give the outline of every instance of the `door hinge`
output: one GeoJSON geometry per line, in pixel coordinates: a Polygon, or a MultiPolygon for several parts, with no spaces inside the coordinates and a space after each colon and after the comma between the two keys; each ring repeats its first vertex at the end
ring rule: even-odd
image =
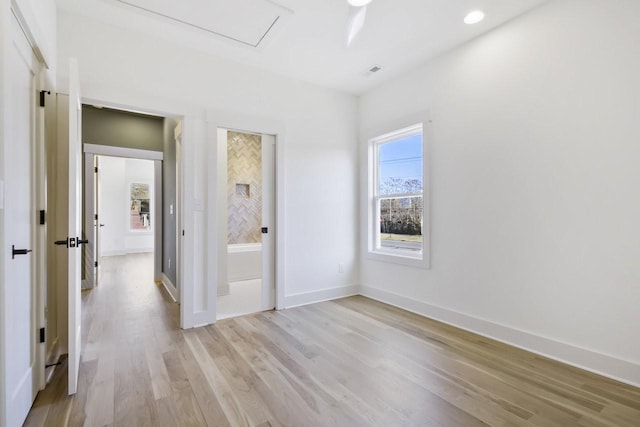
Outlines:
{"type": "Polygon", "coordinates": [[[95,220],[98,220],[98,214],[95,214],[94,217],[95,220]]]}
{"type": "Polygon", "coordinates": [[[45,210],[40,210],[39,213],[39,224],[44,226],[46,217],[45,210]]]}
{"type": "Polygon", "coordinates": [[[40,96],[39,103],[40,107],[45,107],[45,94],[51,94],[51,92],[49,91],[41,90],[39,94],[40,96]]]}
{"type": "Polygon", "coordinates": [[[45,341],[45,328],[40,328],[39,333],[39,341],[40,343],[44,343],[45,341]]]}
{"type": "Polygon", "coordinates": [[[96,167],[98,166],[94,167],[94,172],[97,173],[98,173],[98,167],[96,167]]]}
{"type": "Polygon", "coordinates": [[[97,269],[98,265],[98,261],[95,261],[94,263],[94,267],[96,267],[97,269]]]}

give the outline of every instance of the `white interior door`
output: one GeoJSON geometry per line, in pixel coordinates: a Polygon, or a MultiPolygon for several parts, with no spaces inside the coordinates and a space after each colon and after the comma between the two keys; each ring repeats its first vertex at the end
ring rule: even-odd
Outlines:
{"type": "Polygon", "coordinates": [[[77,387],[81,347],[81,256],[80,243],[82,239],[82,210],[81,205],[82,201],[81,128],[81,102],[77,61],[74,58],[70,59],[69,83],[69,186],[68,237],[69,241],[68,272],[68,335],[69,342],[68,355],[69,359],[68,368],[68,394],[75,394],[77,387]]]}
{"type": "Polygon", "coordinates": [[[94,175],[94,211],[98,216],[95,225],[95,239],[93,246],[95,253],[95,285],[99,285],[100,275],[101,245],[102,230],[104,225],[100,216],[101,196],[101,187],[99,170],[100,156],[94,155],[94,166],[96,171],[94,175]]]}
{"type": "Polygon", "coordinates": [[[32,49],[16,20],[12,16],[12,37],[8,59],[8,67],[7,104],[5,128],[4,150],[4,200],[0,206],[4,211],[2,227],[4,231],[2,280],[4,284],[4,297],[1,301],[4,317],[0,323],[5,341],[0,359],[4,361],[4,378],[0,379],[0,384],[4,387],[5,405],[4,419],[0,419],[0,425],[13,426],[22,425],[37,393],[34,376],[36,327],[35,322],[35,290],[33,276],[34,256],[30,252],[35,242],[33,230],[35,215],[33,159],[35,142],[34,122],[35,116],[36,73],[39,66],[32,49]]]}
{"type": "Polygon", "coordinates": [[[262,310],[268,310],[275,307],[275,157],[276,139],[274,135],[270,135],[262,134],[262,153],[262,228],[262,310]]]}
{"type": "Polygon", "coordinates": [[[98,285],[99,267],[99,259],[98,255],[99,251],[99,217],[97,207],[97,201],[98,197],[97,188],[97,178],[98,170],[97,165],[98,157],[91,153],[84,152],[84,224],[85,236],[88,241],[83,250],[85,280],[83,284],[83,288],[92,288],[98,285]]]}

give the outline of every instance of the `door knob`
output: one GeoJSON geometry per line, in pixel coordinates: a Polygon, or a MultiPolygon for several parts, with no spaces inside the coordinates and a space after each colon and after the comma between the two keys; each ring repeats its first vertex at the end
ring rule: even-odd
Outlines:
{"type": "Polygon", "coordinates": [[[56,245],[60,245],[65,246],[68,248],[73,248],[79,246],[79,245],[84,243],[84,244],[88,243],[88,240],[82,240],[79,238],[75,238],[71,237],[73,238],[68,238],[64,240],[58,240],[53,243],[56,245]]]}
{"type": "Polygon", "coordinates": [[[83,240],[79,238],[75,239],[77,240],[77,244],[78,246],[82,244],[87,244],[89,243],[88,239],[83,240]]]}
{"type": "Polygon", "coordinates": [[[53,243],[56,245],[63,245],[67,247],[69,247],[69,240],[68,238],[64,240],[58,240],[53,243]]]}
{"type": "Polygon", "coordinates": [[[15,259],[15,256],[18,255],[25,255],[33,251],[29,249],[15,249],[15,245],[12,245],[12,259],[15,259]]]}
{"type": "Polygon", "coordinates": [[[104,224],[99,224],[100,227],[104,227],[106,225],[104,224]]]}

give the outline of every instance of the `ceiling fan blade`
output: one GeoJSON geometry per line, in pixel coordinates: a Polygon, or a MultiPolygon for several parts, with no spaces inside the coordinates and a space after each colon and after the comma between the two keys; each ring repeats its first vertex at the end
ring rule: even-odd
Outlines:
{"type": "Polygon", "coordinates": [[[363,27],[366,15],[366,6],[357,7],[349,6],[349,13],[347,23],[347,46],[351,45],[351,44],[358,34],[363,27]]]}

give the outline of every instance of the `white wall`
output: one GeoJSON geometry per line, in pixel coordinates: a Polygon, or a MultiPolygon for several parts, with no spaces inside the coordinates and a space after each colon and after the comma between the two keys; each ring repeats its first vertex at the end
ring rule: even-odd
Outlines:
{"type": "MultiPolygon", "coordinates": [[[[378,124],[428,108],[433,118],[431,148],[432,214],[432,269],[419,270],[362,258],[361,275],[364,293],[636,384],[640,384],[640,200],[638,191],[640,183],[640,49],[639,2],[624,0],[570,0],[552,2],[363,96],[360,103],[361,143],[378,124]]],[[[361,154],[362,193],[365,193],[366,165],[361,154]]]]}
{"type": "MultiPolygon", "coordinates": [[[[295,298],[284,304],[316,299],[328,293],[339,295],[353,292],[358,281],[357,250],[357,186],[356,105],[355,97],[275,75],[192,51],[136,33],[65,13],[59,13],[59,63],[64,63],[72,56],[77,57],[80,65],[83,96],[89,99],[107,100],[115,103],[184,116],[185,183],[184,202],[184,283],[195,284],[193,295],[186,288],[181,302],[183,311],[207,311],[208,315],[192,321],[183,319],[183,326],[213,320],[210,307],[200,307],[203,297],[210,301],[216,286],[215,280],[206,281],[207,274],[206,249],[207,216],[206,211],[208,169],[216,166],[207,163],[207,151],[212,148],[207,138],[206,111],[216,110],[280,121],[285,129],[282,191],[278,196],[284,199],[285,232],[283,245],[286,263],[283,271],[285,298],[295,298]],[[345,264],[345,274],[338,273],[338,263],[345,264]]],[[[61,88],[67,87],[67,75],[61,66],[59,83],[61,88]]]]}
{"type": "MultiPolygon", "coordinates": [[[[154,248],[154,240],[153,229],[156,225],[152,214],[152,228],[147,231],[131,231],[129,221],[129,209],[130,203],[129,186],[133,182],[149,183],[153,192],[154,174],[154,165],[153,161],[100,156],[99,161],[100,201],[100,222],[106,225],[102,229],[100,245],[102,256],[122,255],[130,253],[147,252],[152,252],[154,248]]],[[[153,196],[150,206],[154,207],[153,196]]]]}

